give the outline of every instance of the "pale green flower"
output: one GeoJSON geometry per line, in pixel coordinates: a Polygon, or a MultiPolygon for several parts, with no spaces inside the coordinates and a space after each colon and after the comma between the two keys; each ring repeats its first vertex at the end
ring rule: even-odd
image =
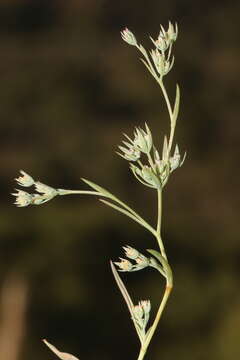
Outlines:
{"type": "Polygon", "coordinates": [[[15,179],[17,181],[18,185],[25,187],[29,187],[33,185],[34,183],[34,179],[32,177],[22,170],[20,170],[20,172],[22,175],[15,179]]]}
{"type": "Polygon", "coordinates": [[[121,35],[122,39],[130,45],[135,46],[137,45],[137,41],[133,33],[127,28],[125,28],[121,33],[121,35]]]}
{"type": "Polygon", "coordinates": [[[131,271],[133,267],[132,263],[128,260],[126,259],[120,258],[121,261],[119,262],[115,262],[115,263],[119,268],[120,270],[118,271],[131,271]]]}
{"type": "Polygon", "coordinates": [[[119,146],[119,149],[124,153],[122,154],[118,152],[116,153],[125,159],[129,161],[137,161],[140,157],[141,155],[139,150],[135,148],[134,147],[132,144],[128,143],[125,141],[122,142],[129,148],[122,147],[124,146],[119,146]]]}
{"type": "Polygon", "coordinates": [[[12,195],[16,196],[16,199],[14,204],[18,207],[25,207],[31,204],[33,199],[32,198],[31,194],[28,193],[24,191],[17,189],[16,188],[17,193],[12,193],[12,195]]]}
{"type": "Polygon", "coordinates": [[[170,167],[170,173],[179,167],[181,167],[185,160],[186,154],[186,152],[184,155],[182,159],[181,158],[178,145],[177,144],[175,148],[174,155],[169,159],[170,167]]]}
{"type": "Polygon", "coordinates": [[[125,254],[129,259],[133,259],[133,260],[137,259],[140,253],[139,252],[139,251],[129,246],[123,247],[124,251],[125,249],[125,254]]]}
{"type": "Polygon", "coordinates": [[[134,146],[140,151],[146,154],[150,153],[153,144],[152,139],[152,135],[150,130],[146,123],[145,124],[146,131],[139,127],[138,129],[137,127],[134,133],[135,137],[133,141],[134,146]]]}

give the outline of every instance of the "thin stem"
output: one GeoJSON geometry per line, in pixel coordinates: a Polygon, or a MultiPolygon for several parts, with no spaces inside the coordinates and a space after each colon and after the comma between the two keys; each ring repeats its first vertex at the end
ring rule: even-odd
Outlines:
{"type": "Polygon", "coordinates": [[[154,228],[138,214],[126,204],[114,196],[109,196],[96,191],[75,190],[62,189],[58,189],[59,196],[60,195],[83,194],[88,195],[93,195],[101,197],[108,198],[116,202],[124,208],[126,209],[126,210],[119,208],[117,208],[114,204],[108,203],[106,204],[113,207],[120,212],[124,214],[138,223],[144,227],[148,230],[155,236],[156,236],[156,232],[154,228]]]}
{"type": "Polygon", "coordinates": [[[137,360],[141,360],[143,359],[145,355],[150,342],[153,336],[158,324],[161,317],[163,311],[167,302],[169,296],[171,292],[172,288],[171,286],[166,286],[164,294],[160,305],[156,316],[152,326],[150,329],[148,334],[141,349],[137,360]]]}
{"type": "Polygon", "coordinates": [[[158,189],[158,213],[157,228],[156,232],[157,232],[156,238],[158,242],[160,250],[162,256],[167,260],[167,258],[163,242],[161,236],[161,232],[162,214],[162,190],[160,189],[158,189]]]}
{"type": "Polygon", "coordinates": [[[166,284],[165,291],[154,321],[147,334],[146,338],[145,338],[140,350],[139,355],[137,360],[143,360],[147,351],[149,345],[157,327],[161,317],[163,311],[165,307],[172,288],[172,272],[169,264],[168,263],[166,254],[161,236],[162,211],[162,191],[160,188],[158,191],[158,214],[157,221],[156,238],[158,242],[160,248],[161,254],[166,261],[166,263],[162,266],[164,266],[164,270],[166,274],[166,284]]]}
{"type": "Polygon", "coordinates": [[[162,79],[158,79],[160,80],[158,82],[160,86],[164,96],[164,98],[166,102],[170,118],[171,122],[172,120],[173,113],[169,98],[162,79]]]}

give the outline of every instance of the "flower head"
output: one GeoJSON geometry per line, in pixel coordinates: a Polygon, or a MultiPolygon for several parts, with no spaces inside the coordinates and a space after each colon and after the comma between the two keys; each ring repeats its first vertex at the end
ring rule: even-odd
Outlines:
{"type": "Polygon", "coordinates": [[[153,144],[152,139],[152,135],[150,130],[146,123],[145,124],[146,131],[141,128],[136,128],[135,133],[134,132],[135,137],[133,141],[134,146],[140,151],[146,154],[148,154],[151,150],[153,144]]]}
{"type": "Polygon", "coordinates": [[[121,33],[121,35],[122,39],[130,45],[135,46],[137,45],[137,41],[133,33],[127,28],[125,28],[121,33]]]}
{"type": "Polygon", "coordinates": [[[18,207],[25,207],[31,204],[33,199],[31,194],[28,193],[24,191],[17,189],[15,190],[17,191],[16,193],[12,193],[12,195],[16,196],[16,200],[14,204],[18,207]]]}
{"type": "Polygon", "coordinates": [[[140,253],[139,252],[139,251],[129,246],[123,247],[124,251],[125,249],[125,254],[129,259],[133,259],[133,260],[137,259],[140,253]]]}
{"type": "Polygon", "coordinates": [[[169,20],[169,24],[167,34],[170,41],[172,42],[176,41],[178,34],[178,26],[176,22],[175,25],[175,29],[174,26],[169,20]]]}
{"type": "Polygon", "coordinates": [[[119,148],[122,152],[122,154],[118,152],[116,153],[125,159],[129,161],[137,161],[140,157],[141,155],[139,150],[135,148],[134,147],[133,145],[125,141],[122,142],[128,147],[119,146],[119,148]]]}
{"type": "Polygon", "coordinates": [[[151,308],[151,305],[149,300],[141,300],[143,301],[139,301],[138,305],[135,305],[133,308],[133,314],[135,319],[139,326],[145,334],[145,329],[148,322],[151,308]]]}
{"type": "Polygon", "coordinates": [[[115,263],[119,268],[120,270],[118,271],[131,271],[133,267],[132,263],[128,260],[126,259],[120,258],[121,261],[119,262],[115,262],[115,263]]]}
{"type": "Polygon", "coordinates": [[[25,187],[29,187],[33,185],[34,183],[34,179],[32,177],[22,170],[20,170],[20,172],[22,175],[15,179],[17,181],[18,185],[25,187]]]}
{"type": "Polygon", "coordinates": [[[169,159],[170,167],[170,173],[179,167],[181,167],[185,160],[186,154],[186,152],[183,157],[184,158],[181,158],[178,145],[177,144],[175,148],[174,155],[169,159]]]}

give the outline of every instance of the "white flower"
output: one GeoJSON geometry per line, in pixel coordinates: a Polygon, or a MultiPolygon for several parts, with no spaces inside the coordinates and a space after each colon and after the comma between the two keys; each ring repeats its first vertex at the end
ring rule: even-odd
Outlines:
{"type": "Polygon", "coordinates": [[[133,33],[127,28],[125,28],[121,33],[121,35],[122,39],[130,45],[135,46],[137,45],[137,41],[133,33]]]}
{"type": "Polygon", "coordinates": [[[120,258],[121,261],[119,262],[115,262],[115,264],[121,269],[118,271],[131,271],[133,267],[133,266],[130,261],[126,259],[120,258]]]}
{"type": "Polygon", "coordinates": [[[133,260],[137,259],[140,254],[139,251],[129,246],[123,247],[124,251],[125,249],[125,254],[129,259],[133,259],[133,260]]]}
{"type": "Polygon", "coordinates": [[[20,170],[20,173],[24,176],[19,176],[19,177],[15,179],[19,185],[25,187],[29,187],[33,185],[34,183],[34,181],[32,177],[22,170],[20,170]]]}
{"type": "Polygon", "coordinates": [[[143,309],[145,314],[149,314],[151,309],[151,305],[150,300],[143,300],[141,301],[140,302],[140,303],[143,309]]]}
{"type": "Polygon", "coordinates": [[[16,198],[15,205],[19,207],[24,207],[30,205],[32,202],[32,196],[28,193],[24,191],[17,189],[17,193],[13,193],[12,195],[16,196],[16,198]]]}

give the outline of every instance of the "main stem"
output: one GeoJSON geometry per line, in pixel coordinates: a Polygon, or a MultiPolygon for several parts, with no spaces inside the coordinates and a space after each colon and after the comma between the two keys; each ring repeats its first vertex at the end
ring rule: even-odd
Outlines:
{"type": "Polygon", "coordinates": [[[164,258],[166,260],[167,266],[164,270],[165,270],[166,274],[166,284],[164,294],[161,302],[158,309],[156,316],[152,325],[141,347],[138,358],[137,360],[143,360],[147,351],[149,345],[157,327],[162,314],[172,289],[172,274],[171,269],[168,263],[166,254],[163,242],[161,236],[162,211],[162,191],[160,188],[158,191],[158,216],[157,223],[156,238],[158,242],[161,254],[164,258]]]}

